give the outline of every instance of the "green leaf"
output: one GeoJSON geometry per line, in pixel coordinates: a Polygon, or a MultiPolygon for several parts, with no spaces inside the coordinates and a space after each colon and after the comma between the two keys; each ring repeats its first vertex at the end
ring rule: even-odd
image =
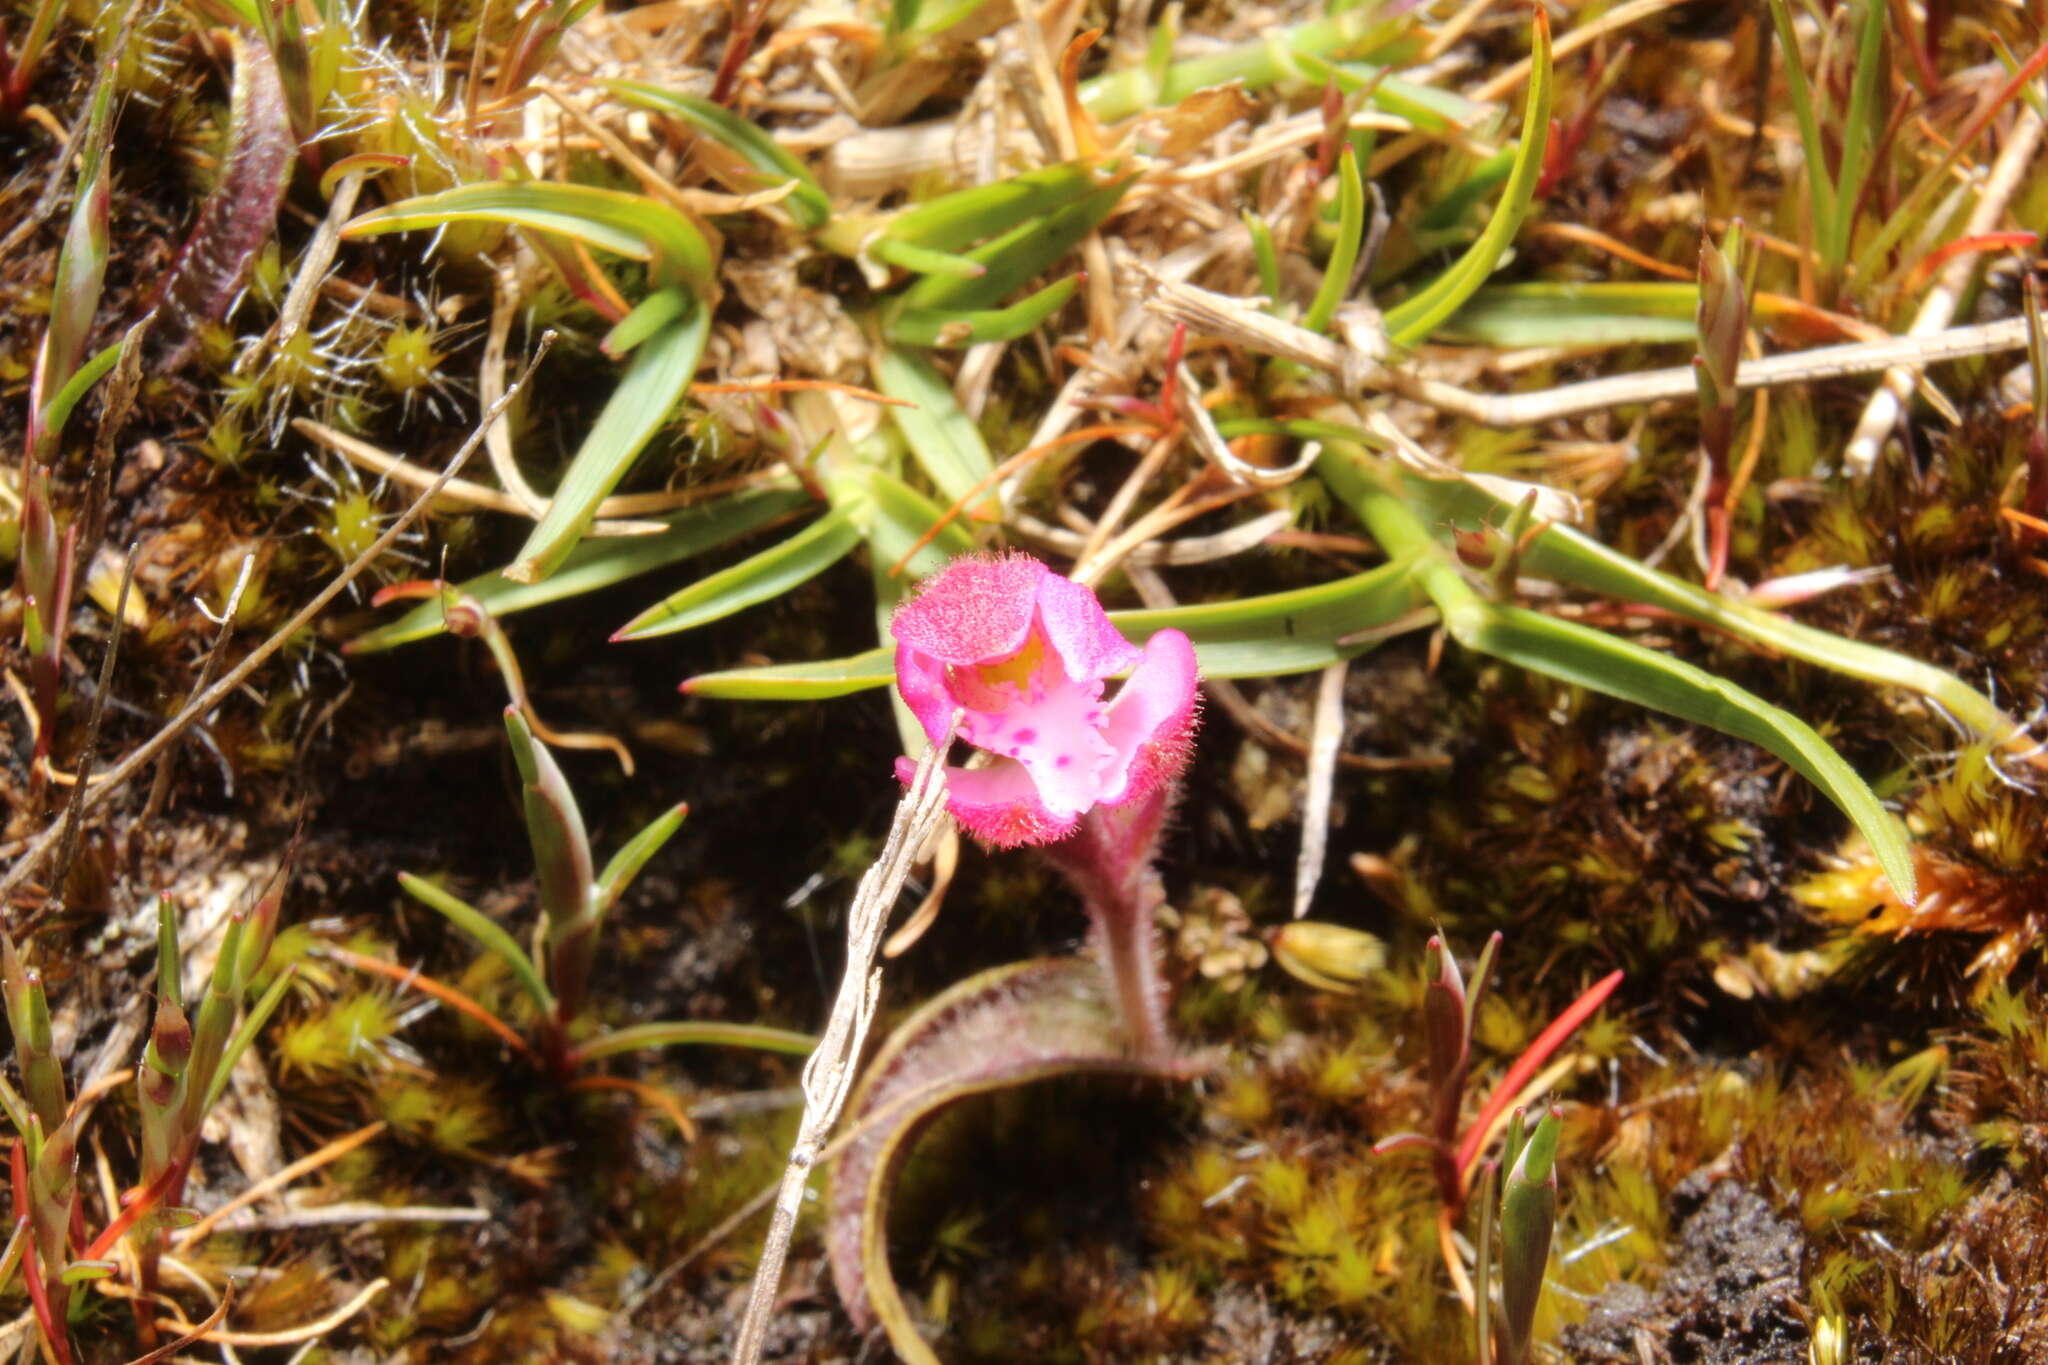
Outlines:
{"type": "Polygon", "coordinates": [[[642,82],[615,80],[603,82],[607,89],[624,101],[674,116],[738,154],[760,174],[764,188],[793,181],[797,187],[783,203],[797,223],[807,231],[821,227],[831,218],[831,200],[806,166],[758,126],[705,99],[642,82]]]}
{"type": "Polygon", "coordinates": [[[75,407],[114,366],[131,338],[138,338],[147,322],[139,322],[119,341],[102,348],[75,370],[61,388],[43,407],[42,428],[51,440],[61,433],[75,407]]]}
{"type": "Polygon", "coordinates": [[[687,629],[726,617],[747,607],[780,596],[838,562],[861,541],[861,532],[851,508],[836,508],[797,535],[690,585],[636,616],[611,636],[614,642],[646,639],[687,629]]]}
{"type": "Polygon", "coordinates": [[[496,954],[505,961],[520,984],[544,1013],[551,1013],[555,1007],[553,997],[530,958],[509,933],[474,907],[429,882],[408,873],[401,873],[398,878],[402,888],[420,902],[439,913],[488,951],[496,954]]]}
{"type": "Polygon", "coordinates": [[[1612,346],[1692,342],[1696,334],[1697,286],[1688,282],[1557,282],[1543,281],[1484,287],[1431,335],[1438,340],[1507,347],[1612,346]]]}
{"type": "Polygon", "coordinates": [[[882,239],[950,254],[1011,230],[1020,221],[1040,217],[1075,203],[1094,189],[1096,183],[1088,166],[1079,162],[1055,164],[985,185],[941,195],[896,214],[881,231],[882,239]]]}
{"type": "Polygon", "coordinates": [[[484,182],[408,199],[356,217],[342,231],[347,237],[435,228],[451,222],[474,221],[498,223],[566,237],[597,249],[647,263],[657,285],[688,284],[702,297],[714,291],[714,267],[710,245],[692,222],[675,209],[645,196],[579,184],[529,180],[484,182]]]}
{"type": "Polygon", "coordinates": [[[977,278],[986,273],[985,268],[978,263],[958,254],[918,245],[883,235],[866,244],[866,253],[875,260],[921,274],[951,275],[960,278],[977,278]]]}
{"type": "MultiPolygon", "coordinates": [[[[856,485],[857,495],[866,499],[870,524],[864,532],[878,570],[885,573],[906,555],[912,555],[912,548],[944,514],[944,508],[885,470],[872,466],[862,466],[848,479],[856,485]]],[[[911,581],[937,571],[951,557],[974,550],[976,544],[957,518],[915,552],[904,571],[911,581]]]]}
{"type": "Polygon", "coordinates": [[[1540,9],[1535,13],[1530,84],[1518,149],[1502,198],[1482,233],[1455,265],[1427,286],[1385,313],[1387,336],[1398,345],[1411,345],[1427,336],[1474,294],[1497,266],[1528,211],[1542,166],[1549,122],[1553,81],[1548,19],[1540,9]]]}
{"type": "Polygon", "coordinates": [[[651,822],[616,852],[599,877],[595,900],[600,913],[609,910],[634,877],[680,828],[688,813],[687,804],[673,807],[651,822]]]}
{"type": "Polygon", "coordinates": [[[664,425],[692,382],[710,327],[710,310],[700,302],[682,319],[661,330],[636,349],[624,375],[577,452],[544,514],[504,576],[522,583],[537,583],[560,567],[595,518],[599,504],[609,496],[655,433],[664,425]]]}
{"type": "MultiPolygon", "coordinates": [[[[585,539],[570,552],[558,570],[537,584],[516,583],[495,570],[458,585],[457,591],[478,601],[495,620],[556,601],[592,593],[728,544],[769,524],[817,505],[809,495],[795,488],[764,488],[747,491],[657,518],[669,528],[649,535],[585,539]]],[[[441,604],[427,601],[400,617],[345,644],[344,653],[365,654],[432,637],[446,629],[441,604]]]]}
{"type": "Polygon", "coordinates": [[[676,287],[658,291],[646,297],[612,328],[602,340],[601,348],[608,357],[616,359],[628,354],[642,342],[683,316],[693,304],[695,298],[685,289],[676,287]]]}
{"type": "Polygon", "coordinates": [[[1896,892],[1910,904],[1915,898],[1915,875],[1905,830],[1841,756],[1803,721],[1733,683],[1677,659],[1584,626],[1515,607],[1474,600],[1444,609],[1445,625],[1461,644],[1545,675],[1709,727],[1765,747],[1810,780],[1844,812],[1867,841],[1896,892]]]}
{"type": "Polygon", "coordinates": [[[978,311],[906,308],[896,312],[885,327],[891,342],[938,347],[961,348],[986,342],[1012,340],[1030,333],[1060,309],[1074,295],[1082,277],[1072,276],[1042,288],[1010,308],[978,311]]]}
{"type": "Polygon", "coordinates": [[[1365,229],[1364,191],[1355,153],[1347,146],[1340,159],[1338,189],[1339,220],[1336,238],[1322,280],[1301,324],[1308,331],[1320,333],[1328,330],[1338,308],[1348,291],[1365,229]]]}
{"type": "Polygon", "coordinates": [[[554,938],[582,926],[589,908],[593,874],[593,858],[584,821],[574,793],[548,747],[535,738],[522,712],[514,705],[504,712],[504,721],[514,760],[523,784],[523,813],[537,871],[541,903],[554,938]]]}
{"type": "Polygon", "coordinates": [[[1101,967],[1093,961],[1069,958],[1031,961],[985,972],[950,988],[918,1010],[891,1035],[868,1068],[847,1109],[855,1133],[836,1169],[827,1207],[826,1245],[841,1302],[858,1325],[879,1321],[900,1358],[911,1365],[937,1365],[937,1358],[919,1335],[889,1269],[886,1239],[888,1207],[897,1175],[916,1137],[941,1110],[974,1096],[1063,1075],[1094,1074],[1178,1078],[1185,1074],[1180,1064],[1133,1058],[1101,967]]]}
{"type": "Polygon", "coordinates": [[[984,267],[985,274],[972,278],[932,275],[913,283],[901,296],[905,309],[967,311],[991,308],[1053,265],[1075,247],[1108,216],[1136,177],[1127,174],[1038,219],[1025,221],[963,255],[984,267]]]}
{"type": "MultiPolygon", "coordinates": [[[[1201,672],[1207,678],[1269,677],[1312,671],[1366,651],[1382,629],[1427,623],[1415,615],[1425,603],[1407,565],[1391,564],[1315,587],[1212,604],[1186,605],[1160,610],[1110,612],[1120,632],[1140,644],[1167,627],[1185,631],[1194,643],[1201,672]]],[[[701,674],[686,681],[683,689],[692,695],[751,700],[812,700],[888,685],[894,681],[893,649],[879,648],[849,658],[701,674]]]]}
{"type": "MultiPolygon", "coordinates": [[[[1576,585],[1622,601],[1658,607],[1763,648],[1876,685],[1905,687],[1933,700],[1979,736],[1999,742],[2013,736],[2019,727],[1996,703],[1948,671],[1898,653],[1808,626],[1769,610],[1734,600],[1644,565],[1569,527],[1553,525],[1537,533],[1524,550],[1521,566],[1527,573],[1576,585]]],[[[1411,476],[1403,480],[1404,492],[1427,518],[1472,530],[1501,523],[1513,510],[1474,485],[1411,476]]]]}
{"type": "MultiPolygon", "coordinates": [[[[926,360],[911,350],[886,346],[875,360],[875,381],[883,393],[912,405],[888,409],[923,471],[950,501],[969,499],[994,471],[995,463],[976,424],[959,406],[950,387],[926,360]]],[[[976,510],[993,508],[993,490],[985,490],[976,510]]]]}
{"type": "Polygon", "coordinates": [[[807,1055],[817,1044],[812,1035],[764,1026],[733,1023],[684,1021],[680,1022],[653,1022],[607,1031],[577,1046],[574,1051],[578,1061],[588,1062],[643,1049],[679,1045],[709,1045],[742,1047],[794,1055],[807,1055]]]}
{"type": "Polygon", "coordinates": [[[249,1048],[282,1001],[296,974],[298,964],[292,964],[279,972],[264,993],[248,1011],[228,1042],[210,1080],[199,1110],[201,1117],[210,1112],[224,1091],[240,1056],[249,1048]]]}

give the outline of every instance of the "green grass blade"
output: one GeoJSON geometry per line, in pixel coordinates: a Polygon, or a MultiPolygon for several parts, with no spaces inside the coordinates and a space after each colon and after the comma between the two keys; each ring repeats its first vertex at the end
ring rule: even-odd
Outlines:
{"type": "MultiPolygon", "coordinates": [[[[920,467],[947,500],[966,499],[994,471],[994,460],[978,428],[956,402],[951,387],[918,353],[890,346],[882,350],[875,362],[875,381],[881,391],[912,406],[889,408],[890,418],[897,424],[920,467]]],[[[993,492],[985,493],[977,507],[993,508],[993,492]]]]}
{"type": "Polygon", "coordinates": [[[760,127],[705,99],[642,82],[617,80],[604,82],[607,89],[626,102],[671,115],[725,146],[759,172],[763,188],[794,181],[796,188],[783,203],[797,223],[808,232],[823,226],[831,217],[832,202],[808,168],[760,127]]]}
{"type": "Polygon", "coordinates": [[[504,959],[521,986],[544,1012],[553,1012],[553,997],[531,959],[508,932],[475,908],[430,882],[407,873],[399,873],[401,888],[420,902],[439,913],[484,948],[504,959]]]}
{"type": "Polygon", "coordinates": [[[1519,608],[1474,600],[1445,608],[1445,623],[1460,644],[1559,680],[1712,728],[1766,748],[1811,781],[1844,812],[1867,841],[1894,889],[1910,904],[1915,898],[1915,874],[1905,829],[1840,755],[1803,721],[1733,683],[1680,660],[1575,623],[1519,608]]]}
{"type": "Polygon", "coordinates": [[[1856,212],[1873,159],[1876,130],[1883,113],[1877,108],[1879,85],[1885,71],[1884,54],[1887,8],[1885,0],[1863,0],[1859,17],[1858,48],[1842,140],[1842,156],[1835,194],[1835,211],[1830,238],[1823,244],[1823,260],[1830,270],[1838,273],[1846,260],[1854,233],[1856,212]]]}
{"type": "Polygon", "coordinates": [[[635,617],[611,637],[614,642],[645,639],[681,631],[726,617],[749,606],[777,597],[824,571],[846,555],[862,538],[853,507],[838,507],[790,539],[686,587],[635,617]]]}
{"type": "Polygon", "coordinates": [[[1365,196],[1355,154],[1347,147],[1340,158],[1338,189],[1339,220],[1336,240],[1331,251],[1322,280],[1301,324],[1306,330],[1319,333],[1328,331],[1338,307],[1348,292],[1365,229],[1365,196]]]}
{"type": "Polygon", "coordinates": [[[894,682],[893,648],[880,647],[850,657],[801,663],[732,669],[697,675],[684,681],[680,689],[689,695],[732,700],[820,700],[886,686],[894,682]]]}
{"type": "Polygon", "coordinates": [[[199,1109],[201,1116],[209,1113],[220,1098],[241,1055],[246,1052],[282,1001],[296,974],[297,964],[292,964],[279,972],[264,993],[249,1010],[227,1043],[215,1068],[199,1109]]]}
{"type": "Polygon", "coordinates": [[[1517,154],[1503,194],[1484,230],[1459,261],[1432,283],[1387,312],[1385,320],[1388,337],[1401,346],[1415,344],[1451,315],[1486,281],[1509,246],[1529,208],[1544,159],[1554,81],[1548,20],[1540,9],[1535,14],[1530,85],[1517,154]]]}
{"type": "Polygon", "coordinates": [[[857,471],[860,492],[870,505],[872,522],[865,534],[878,570],[884,574],[907,555],[911,555],[903,581],[916,580],[937,571],[951,557],[974,550],[976,543],[956,518],[913,554],[912,548],[945,513],[940,505],[883,469],[867,466],[857,471]]]}
{"type": "Polygon", "coordinates": [[[713,1045],[732,1046],[804,1056],[814,1049],[817,1040],[811,1035],[764,1026],[732,1023],[683,1021],[679,1022],[652,1022],[609,1031],[578,1045],[573,1052],[579,1061],[588,1062],[648,1048],[678,1045],[713,1045]]]}
{"type": "MultiPolygon", "coordinates": [[[[2011,737],[2018,727],[1994,702],[1950,672],[1900,654],[1811,627],[1768,610],[1728,598],[1649,567],[1569,527],[1551,526],[1532,538],[1521,559],[1524,572],[1591,590],[1621,601],[1656,607],[1730,634],[1749,643],[1874,685],[1903,687],[1929,697],[1978,735],[1996,741],[2011,737]]],[[[1466,529],[1502,524],[1513,509],[1471,484],[1413,478],[1404,480],[1404,492],[1426,518],[1450,522],[1466,529]]]]}
{"type": "Polygon", "coordinates": [[[700,302],[686,317],[661,330],[634,351],[625,374],[577,452],[543,515],[505,576],[521,583],[535,583],[557,570],[594,519],[599,504],[608,497],[684,395],[693,378],[709,331],[711,310],[700,302]]]}
{"type": "Polygon", "coordinates": [[[991,308],[1055,264],[1109,216],[1135,177],[1123,176],[1036,220],[1028,221],[963,254],[984,268],[985,274],[974,278],[932,275],[913,283],[901,296],[905,309],[976,310],[991,308]]]}
{"type": "Polygon", "coordinates": [[[884,240],[951,254],[1007,232],[1021,220],[1037,218],[1074,204],[1096,188],[1090,168],[1078,161],[1052,165],[982,186],[941,195],[893,216],[880,234],[884,240]]]}
{"type": "MultiPolygon", "coordinates": [[[[816,506],[811,496],[792,488],[772,488],[748,491],[660,518],[670,529],[649,535],[588,539],[576,545],[557,571],[537,584],[519,584],[494,571],[460,583],[458,591],[479,601],[495,620],[511,614],[602,589],[722,546],[780,519],[816,506]]],[[[395,620],[345,644],[344,653],[367,654],[439,635],[445,628],[443,610],[438,602],[425,602],[395,620]]]]}
{"type": "Polygon", "coordinates": [[[920,274],[946,275],[961,278],[977,278],[986,272],[980,264],[958,254],[894,239],[885,235],[875,238],[866,248],[868,254],[875,260],[920,274]]]}
{"type": "Polygon", "coordinates": [[[628,354],[643,342],[683,316],[695,301],[687,289],[673,287],[650,294],[628,312],[603,338],[601,348],[608,357],[618,359],[628,354]]]}
{"type": "Polygon", "coordinates": [[[342,231],[347,237],[436,228],[451,222],[493,222],[561,236],[626,258],[646,262],[657,284],[686,283],[702,296],[713,291],[714,268],[710,246],[696,226],[675,209],[645,196],[584,185],[539,181],[499,181],[466,185],[389,205],[356,217],[342,231]]]}
{"type": "Polygon", "coordinates": [[[689,813],[686,804],[672,807],[652,821],[616,852],[599,875],[594,902],[596,913],[601,915],[609,910],[637,874],[680,828],[689,813]]]}
{"type": "Polygon", "coordinates": [[[1784,66],[1787,88],[1799,129],[1808,182],[1815,241],[1824,243],[1833,239],[1836,199],[1827,165],[1826,152],[1807,77],[1800,58],[1800,51],[1787,0],[1767,0],[1784,66]]]}
{"type": "Polygon", "coordinates": [[[1697,286],[1688,282],[1563,282],[1541,281],[1484,287],[1433,333],[1434,339],[1504,347],[1570,346],[1611,346],[1691,343],[1696,337],[1697,286]]]}
{"type": "Polygon", "coordinates": [[[1071,276],[1040,289],[1009,308],[993,310],[902,309],[886,326],[890,341],[902,344],[952,348],[960,348],[985,342],[1012,340],[1030,333],[1056,313],[1074,295],[1082,277],[1071,276]]]}
{"type": "Polygon", "coordinates": [[[1406,24],[1382,22],[1374,11],[1363,8],[1291,27],[1211,55],[1187,59],[1169,66],[1162,80],[1143,67],[1130,67],[1081,83],[1081,102],[1096,119],[1112,123],[1151,107],[1172,106],[1199,90],[1241,79],[1248,91],[1258,91],[1298,74],[1297,57],[1369,56],[1408,33],[1406,24]]]}

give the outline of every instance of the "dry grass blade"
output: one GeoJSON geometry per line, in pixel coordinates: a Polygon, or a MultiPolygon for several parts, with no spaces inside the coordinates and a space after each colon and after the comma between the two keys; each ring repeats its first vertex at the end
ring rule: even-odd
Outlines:
{"type": "Polygon", "coordinates": [[[775,1203],[773,1215],[734,1350],[733,1365],[758,1365],[783,1269],[810,1174],[851,1089],[879,992],[880,972],[874,966],[889,913],[919,853],[944,814],[946,789],[942,772],[944,753],[939,747],[928,747],[899,806],[880,856],[863,878],[848,911],[846,965],[828,1024],[803,1073],[805,1108],[775,1203]]]}
{"type": "Polygon", "coordinates": [[[1302,837],[1297,863],[1292,918],[1305,918],[1321,877],[1326,852],[1337,759],[1344,732],[1343,696],[1350,660],[1341,660],[1326,667],[1319,677],[1303,796],[1302,837]]]}

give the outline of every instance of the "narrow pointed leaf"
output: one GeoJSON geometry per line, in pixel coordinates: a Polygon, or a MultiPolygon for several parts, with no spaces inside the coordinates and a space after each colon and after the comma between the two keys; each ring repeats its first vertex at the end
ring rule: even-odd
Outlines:
{"type": "Polygon", "coordinates": [[[685,317],[658,332],[635,350],[626,372],[578,450],[544,514],[504,576],[522,583],[537,583],[561,566],[596,516],[599,504],[613,491],[654,435],[664,426],[691,383],[709,333],[710,311],[700,303],[685,317]]]}
{"type": "MultiPolygon", "coordinates": [[[[767,488],[747,491],[658,518],[669,528],[655,534],[587,539],[577,544],[555,572],[536,584],[518,583],[495,571],[464,581],[456,590],[480,603],[494,620],[541,605],[594,592],[723,546],[775,521],[815,506],[810,496],[795,488],[767,488]]],[[[357,637],[345,646],[345,653],[369,653],[436,636],[446,629],[441,605],[430,601],[417,606],[392,622],[357,637]]]]}
{"type": "Polygon", "coordinates": [[[615,853],[599,877],[596,901],[600,911],[608,910],[639,871],[679,830],[688,813],[688,805],[677,805],[652,821],[615,853]]]}
{"type": "Polygon", "coordinates": [[[495,953],[505,961],[520,984],[544,1012],[553,1011],[553,997],[530,958],[511,935],[479,910],[431,883],[407,873],[400,873],[399,882],[406,892],[447,919],[488,951],[495,953]]]}
{"type": "Polygon", "coordinates": [[[542,906],[550,924],[550,936],[558,936],[583,920],[592,886],[593,860],[585,825],[573,792],[548,747],[536,739],[518,708],[507,707],[505,723],[515,762],[524,785],[524,817],[539,879],[542,906]]]}
{"type": "Polygon", "coordinates": [[[994,239],[963,254],[984,268],[985,274],[972,278],[930,275],[911,285],[901,296],[905,308],[935,310],[977,310],[993,307],[1035,277],[1043,273],[1074,248],[1111,213],[1134,178],[1127,175],[1094,190],[1078,200],[1039,219],[1019,224],[994,239]]]}
{"type": "Polygon", "coordinates": [[[673,116],[719,142],[744,159],[760,175],[760,189],[793,180],[797,187],[783,203],[802,228],[815,231],[831,218],[831,200],[806,166],[758,126],[711,101],[643,82],[616,80],[604,82],[607,89],[626,102],[673,116]]]}
{"type": "Polygon", "coordinates": [[[1010,231],[1018,222],[1039,217],[1070,205],[1092,191],[1095,183],[1088,167],[1072,161],[1045,167],[986,185],[945,194],[905,210],[891,218],[881,234],[891,241],[951,253],[1010,231]]]}
{"type": "Polygon", "coordinates": [[[688,284],[701,296],[713,290],[714,272],[711,247],[697,227],[678,211],[646,196],[585,185],[547,181],[499,181],[471,184],[402,201],[356,217],[342,231],[348,237],[436,228],[451,222],[490,222],[558,235],[647,265],[659,285],[688,284]]]}
{"type": "Polygon", "coordinates": [[[201,1115],[210,1112],[224,1091],[239,1057],[251,1046],[262,1029],[282,1001],[296,974],[298,964],[292,964],[279,973],[262,995],[248,1011],[226,1046],[200,1107],[201,1115]]]}
{"type": "Polygon", "coordinates": [[[976,311],[904,308],[886,324],[890,340],[902,344],[958,348],[995,341],[1007,341],[1026,335],[1050,318],[1074,295],[1082,277],[1072,276],[1042,288],[1009,308],[976,311]]]}
{"type": "Polygon", "coordinates": [[[651,1048],[671,1046],[728,1046],[805,1056],[816,1046],[815,1036],[766,1026],[710,1021],[682,1021],[678,1022],[652,1022],[606,1031],[575,1048],[576,1059],[587,1062],[651,1048]]]}
{"type": "Polygon", "coordinates": [[[1731,682],[1682,661],[1581,625],[1515,607],[1478,603],[1446,613],[1446,624],[1461,644],[1558,679],[1713,728],[1765,747],[1811,781],[1846,814],[1868,843],[1895,890],[1909,904],[1915,899],[1915,873],[1904,828],[1846,762],[1805,722],[1731,682]]]}
{"type": "Polygon", "coordinates": [[[607,356],[615,359],[628,354],[641,343],[682,317],[693,304],[693,297],[687,289],[678,286],[657,291],[641,301],[607,333],[600,346],[607,356]]]}
{"type": "MultiPolygon", "coordinates": [[[[949,501],[970,497],[994,470],[994,461],[978,428],[959,406],[950,387],[924,358],[905,348],[885,347],[874,365],[876,382],[881,391],[912,406],[890,408],[890,415],[901,431],[920,467],[949,501]]],[[[993,496],[985,493],[976,505],[977,511],[993,511],[993,496]]]]}
{"type": "Polygon", "coordinates": [[[824,571],[852,550],[862,539],[852,508],[835,508],[798,534],[735,565],[704,578],[641,613],[611,636],[614,641],[640,640],[684,630],[723,618],[757,603],[775,598],[824,571]]]}
{"type": "Polygon", "coordinates": [[[1549,24],[1543,10],[1535,10],[1530,82],[1518,149],[1502,197],[1483,231],[1457,263],[1430,284],[1386,312],[1385,325],[1389,338],[1399,345],[1411,345],[1428,336],[1436,326],[1455,313],[1495,269],[1527,214],[1542,167],[1549,123],[1553,78],[1549,24]]]}
{"type": "Polygon", "coordinates": [[[1555,1226],[1557,1189],[1554,1165],[1560,1122],[1554,1110],[1538,1122],[1502,1183],[1500,1275],[1503,1325],[1509,1363],[1528,1360],[1530,1340],[1555,1226]]]}

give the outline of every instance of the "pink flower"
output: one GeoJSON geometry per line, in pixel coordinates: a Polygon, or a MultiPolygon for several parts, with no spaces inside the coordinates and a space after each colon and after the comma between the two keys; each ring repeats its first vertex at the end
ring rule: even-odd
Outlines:
{"type": "MultiPolygon", "coordinates": [[[[1092,806],[1121,806],[1170,782],[1186,764],[1196,720],[1198,675],[1192,644],[1180,630],[1161,630],[1141,650],[1118,633],[1091,590],[1024,556],[959,558],[925,583],[892,617],[899,691],[935,746],[945,747],[957,736],[995,756],[986,767],[946,769],[950,810],[963,827],[982,840],[1003,847],[1052,842],[1069,835],[1092,806]],[[1108,703],[1103,702],[1104,679],[1128,669],[1131,675],[1108,703]],[[955,709],[963,713],[958,729],[948,732],[955,709]]],[[[897,775],[907,781],[915,765],[901,758],[897,775]]]]}

